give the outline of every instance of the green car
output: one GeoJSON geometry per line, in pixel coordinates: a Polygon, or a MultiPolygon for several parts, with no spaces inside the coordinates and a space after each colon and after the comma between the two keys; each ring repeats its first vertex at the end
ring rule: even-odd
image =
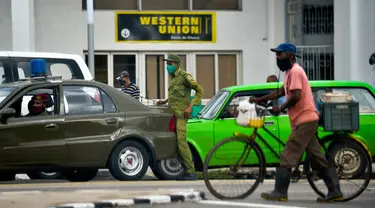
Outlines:
{"type": "MultiPolygon", "coordinates": [[[[200,112],[198,118],[189,120],[187,128],[187,139],[193,155],[195,166],[197,171],[201,171],[203,167],[203,163],[208,153],[215,144],[228,137],[232,137],[234,132],[250,134],[253,130],[236,124],[236,110],[240,100],[247,99],[251,96],[262,96],[271,92],[282,85],[281,81],[280,83],[271,83],[251,85],[234,86],[222,89],[210,100],[200,112]]],[[[370,156],[375,156],[375,114],[375,89],[366,83],[353,81],[310,81],[316,104],[318,107],[318,99],[326,92],[334,92],[341,91],[350,92],[359,103],[360,111],[360,129],[351,136],[353,143],[352,147],[346,147],[345,156],[352,159],[351,169],[345,170],[350,172],[363,170],[364,164],[359,160],[355,160],[354,156],[357,155],[357,148],[364,148],[368,152],[370,156]]],[[[273,115],[269,115],[265,117],[265,128],[257,131],[266,142],[258,141],[265,155],[266,161],[270,168],[279,164],[279,160],[278,156],[283,147],[278,140],[285,143],[291,131],[288,114],[284,113],[277,117],[273,115]]],[[[181,166],[172,159],[162,161],[165,171],[160,178],[165,179],[171,179],[181,173],[181,166]]],[[[215,162],[210,162],[210,165],[220,165],[224,164],[225,156],[234,150],[224,149],[217,152],[215,162]]],[[[342,144],[336,142],[330,143],[330,152],[337,153],[340,148],[343,148],[342,144]]],[[[321,139],[329,136],[334,133],[325,131],[319,126],[319,136],[321,139]]],[[[279,105],[281,99],[264,104],[270,107],[273,105],[279,105]]]]}

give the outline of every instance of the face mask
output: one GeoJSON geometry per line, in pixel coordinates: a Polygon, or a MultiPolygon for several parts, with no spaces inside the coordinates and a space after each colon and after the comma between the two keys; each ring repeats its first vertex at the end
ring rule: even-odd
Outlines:
{"type": "Polygon", "coordinates": [[[41,113],[43,110],[43,106],[39,106],[37,107],[33,107],[33,112],[36,113],[41,113]]]}
{"type": "Polygon", "coordinates": [[[291,69],[292,65],[289,59],[277,59],[277,65],[282,72],[286,71],[287,70],[291,69]]]}
{"type": "Polygon", "coordinates": [[[123,80],[118,80],[119,84],[122,86],[126,85],[125,84],[125,81],[123,80]]]}
{"type": "Polygon", "coordinates": [[[167,70],[169,74],[173,74],[177,69],[175,65],[167,65],[167,70]]]}

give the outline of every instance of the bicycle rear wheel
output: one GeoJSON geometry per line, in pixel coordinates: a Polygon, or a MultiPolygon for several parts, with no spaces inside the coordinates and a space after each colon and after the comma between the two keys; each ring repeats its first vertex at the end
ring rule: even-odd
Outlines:
{"type": "Polygon", "coordinates": [[[243,199],[250,195],[258,186],[263,179],[265,174],[265,162],[263,153],[257,144],[250,140],[243,138],[234,138],[236,137],[222,140],[214,146],[208,154],[205,161],[203,169],[204,180],[207,187],[211,194],[220,199],[243,199]],[[236,185],[240,186],[240,188],[232,188],[236,185]],[[233,193],[234,191],[238,191],[238,193],[233,193]],[[219,170],[212,171],[217,168],[219,170]],[[221,192],[220,186],[223,188],[221,192]]]}
{"type": "MultiPolygon", "coordinates": [[[[365,191],[371,179],[372,171],[372,163],[369,156],[365,150],[360,146],[352,141],[345,139],[336,144],[326,153],[326,157],[330,164],[335,164],[337,173],[339,178],[340,186],[344,199],[343,201],[349,201],[359,196],[363,192],[365,191]]],[[[308,181],[313,190],[319,195],[323,197],[327,195],[328,191],[326,186],[317,171],[311,171],[307,176],[308,181]]],[[[311,166],[311,160],[310,163],[311,166]]]]}

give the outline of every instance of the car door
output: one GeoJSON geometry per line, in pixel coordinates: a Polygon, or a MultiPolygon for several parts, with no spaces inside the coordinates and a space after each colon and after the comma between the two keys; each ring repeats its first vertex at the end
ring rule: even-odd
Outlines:
{"type": "Polygon", "coordinates": [[[7,119],[6,123],[0,124],[0,160],[1,164],[17,165],[36,164],[53,164],[67,161],[66,160],[66,148],[64,138],[64,117],[61,111],[60,113],[61,90],[59,83],[54,84],[45,84],[29,87],[19,93],[5,105],[3,109],[8,107],[16,109],[16,116],[11,118],[7,119]],[[48,115],[30,116],[24,111],[23,104],[27,105],[33,95],[41,94],[42,93],[48,93],[51,98],[49,108],[48,115]]]}
{"type": "MultiPolygon", "coordinates": [[[[241,126],[236,124],[237,113],[236,113],[239,102],[244,99],[248,100],[250,96],[254,96],[258,97],[270,92],[267,90],[260,90],[258,91],[248,91],[240,92],[233,94],[231,98],[221,112],[221,116],[226,111],[230,113],[231,116],[223,118],[219,118],[215,121],[214,126],[214,132],[215,144],[226,138],[233,137],[233,133],[237,132],[249,135],[254,129],[241,126]]],[[[265,124],[264,129],[259,129],[258,132],[260,136],[257,140],[258,143],[264,152],[267,162],[274,162],[278,160],[274,153],[278,154],[279,150],[279,144],[276,139],[278,139],[278,119],[271,115],[272,116],[265,116],[265,124]]],[[[242,146],[235,145],[227,146],[220,148],[215,156],[219,160],[225,160],[229,158],[233,157],[233,155],[239,156],[243,150],[242,146]]]]}
{"type": "Polygon", "coordinates": [[[104,160],[106,155],[109,151],[113,137],[116,137],[124,123],[125,116],[123,112],[119,112],[115,104],[109,96],[101,89],[95,86],[75,85],[64,85],[63,89],[64,93],[65,106],[66,142],[69,154],[70,161],[74,163],[86,162],[96,162],[100,160],[104,160]]]}

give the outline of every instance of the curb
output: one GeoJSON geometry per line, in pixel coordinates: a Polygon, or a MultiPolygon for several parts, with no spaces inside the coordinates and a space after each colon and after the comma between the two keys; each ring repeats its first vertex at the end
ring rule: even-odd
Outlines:
{"type": "Polygon", "coordinates": [[[48,207],[49,208],[114,208],[128,206],[136,205],[155,204],[164,204],[180,202],[195,202],[205,200],[205,193],[200,191],[182,191],[174,193],[165,195],[148,195],[136,197],[134,198],[124,199],[102,200],[93,202],[79,203],[73,203],[61,204],[48,207]]]}

